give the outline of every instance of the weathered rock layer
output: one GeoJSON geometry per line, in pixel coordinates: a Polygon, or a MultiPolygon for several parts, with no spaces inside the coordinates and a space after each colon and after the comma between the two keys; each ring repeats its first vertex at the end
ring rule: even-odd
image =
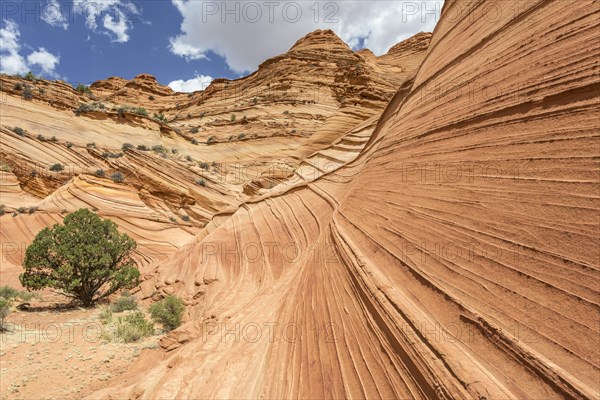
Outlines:
{"type": "MultiPolygon", "coordinates": [[[[157,262],[149,263],[141,293],[176,293],[184,298],[188,306],[184,325],[161,340],[166,354],[110,382],[92,398],[234,398],[565,399],[595,399],[600,394],[600,285],[599,105],[598,62],[600,13],[593,1],[581,1],[564,8],[564,2],[481,1],[466,7],[463,1],[447,0],[421,67],[395,82],[400,88],[393,98],[361,96],[359,81],[332,87],[322,109],[338,104],[305,143],[312,153],[296,152],[299,161],[293,173],[281,177],[273,188],[260,178],[244,186],[245,196],[231,195],[232,187],[222,187],[221,203],[234,205],[213,213],[198,234],[157,262]],[[383,101],[390,102],[384,111],[364,111],[383,101]],[[358,119],[347,118],[352,107],[363,111],[358,119]],[[483,11],[492,6],[497,11],[493,20],[483,11]]],[[[423,46],[402,44],[375,61],[371,53],[352,53],[327,32],[317,32],[298,42],[286,55],[267,61],[261,68],[308,62],[329,38],[336,63],[355,62],[393,86],[392,69],[384,67],[423,46]]],[[[206,91],[228,91],[226,82],[216,82],[206,91]]],[[[11,197],[26,196],[10,184],[11,197]]],[[[261,70],[247,79],[260,80],[261,70]]]]}
{"type": "MultiPolygon", "coordinates": [[[[102,394],[148,398],[178,397],[221,398],[514,398],[597,398],[599,391],[599,247],[598,144],[600,139],[597,53],[599,12],[592,2],[579,2],[564,10],[562,2],[522,3],[507,1],[493,3],[500,11],[496,21],[474,18],[491,1],[484,1],[462,18],[441,18],[425,60],[415,77],[403,86],[375,126],[356,128],[372,132],[360,155],[313,179],[301,179],[282,193],[248,203],[229,218],[214,222],[198,242],[179,251],[155,271],[153,285],[169,287],[192,302],[188,324],[163,342],[172,352],[137,383],[125,383],[120,390],[110,389],[102,394]]],[[[462,2],[446,1],[443,16],[465,12],[462,2]]]]}

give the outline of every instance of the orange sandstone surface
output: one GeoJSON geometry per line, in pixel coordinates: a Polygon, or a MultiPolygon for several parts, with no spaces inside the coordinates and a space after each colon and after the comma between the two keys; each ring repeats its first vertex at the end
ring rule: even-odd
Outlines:
{"type": "MultiPolygon", "coordinates": [[[[47,89],[28,102],[20,99],[13,77],[0,77],[6,101],[1,108],[2,203],[7,211],[1,218],[1,242],[29,244],[39,230],[60,221],[64,214],[86,206],[111,219],[141,244],[137,251],[144,279],[135,296],[150,301],[175,293],[187,303],[183,326],[160,338],[160,351],[150,350],[123,373],[94,387],[88,398],[124,399],[205,398],[596,399],[600,392],[600,161],[599,7],[591,0],[571,3],[566,9],[560,1],[519,2],[520,13],[514,13],[516,1],[492,2],[501,11],[495,21],[476,17],[479,8],[447,0],[434,34],[421,33],[397,45],[380,58],[365,50],[354,52],[330,31],[316,31],[299,40],[288,52],[264,62],[255,73],[235,81],[217,80],[204,90],[190,95],[170,91],[145,74],[130,80],[112,78],[92,84],[92,96],[79,94],[59,82],[35,82],[47,89]],[[54,162],[66,166],[60,173],[47,171],[54,162]],[[112,182],[110,173],[122,172],[124,182],[112,182]],[[162,146],[167,150],[145,151],[136,146],[162,146]],[[15,125],[27,131],[23,137],[12,131],[15,125]],[[145,107],[149,116],[140,115],[133,107],[145,107]],[[38,207],[32,212],[18,212],[19,207],[38,207]],[[86,103],[92,111],[73,112],[86,103]],[[132,143],[135,148],[121,150],[122,143],[132,143]]],[[[16,282],[23,254],[17,251],[3,257],[0,272],[3,282],[16,282]]]]}

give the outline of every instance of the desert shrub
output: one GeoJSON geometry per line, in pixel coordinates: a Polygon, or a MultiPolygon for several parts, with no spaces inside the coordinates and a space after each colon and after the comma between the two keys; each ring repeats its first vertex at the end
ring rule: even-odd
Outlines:
{"type": "Polygon", "coordinates": [[[7,299],[11,299],[19,297],[20,291],[14,288],[7,285],[4,286],[0,287],[0,297],[7,299]]]}
{"type": "Polygon", "coordinates": [[[203,170],[208,170],[209,168],[209,164],[206,162],[199,162],[198,164],[200,168],[205,169],[203,170]]]}
{"type": "Polygon", "coordinates": [[[152,147],[152,151],[158,153],[166,153],[167,150],[166,149],[163,145],[156,145],[152,147]]]}
{"type": "Polygon", "coordinates": [[[119,171],[118,171],[111,174],[111,179],[116,183],[123,183],[125,179],[123,174],[119,171]]]}
{"type": "Polygon", "coordinates": [[[252,101],[253,101],[254,104],[256,104],[258,100],[257,96],[256,98],[255,96],[252,101]]]}
{"type": "Polygon", "coordinates": [[[70,149],[71,148],[75,145],[74,144],[70,142],[66,142],[65,145],[66,147],[70,149]]]}
{"type": "Polygon", "coordinates": [[[178,152],[178,150],[173,148],[172,150],[171,148],[171,153],[173,154],[177,154],[178,152]]]}
{"type": "Polygon", "coordinates": [[[97,145],[93,142],[89,143],[87,143],[86,146],[88,148],[95,148],[96,146],[97,145]]]}
{"type": "Polygon", "coordinates": [[[153,115],[153,119],[164,123],[167,123],[168,121],[165,115],[162,113],[156,114],[158,113],[154,113],[153,115]]]}
{"type": "Polygon", "coordinates": [[[95,171],[95,175],[98,177],[104,178],[105,176],[105,171],[102,169],[98,169],[95,171]]]}
{"type": "Polygon", "coordinates": [[[206,112],[201,112],[200,115],[200,119],[202,119],[206,114],[206,112]]]}
{"type": "Polygon", "coordinates": [[[190,156],[188,155],[185,157],[186,161],[191,162],[193,162],[193,158],[190,156]]]}
{"type": "Polygon", "coordinates": [[[236,116],[235,114],[231,114],[230,119],[231,122],[234,122],[236,120],[236,116]]]}
{"type": "Polygon", "coordinates": [[[26,131],[22,128],[18,127],[14,127],[12,130],[13,132],[19,136],[25,136],[26,131]]]}
{"type": "Polygon", "coordinates": [[[115,325],[113,335],[114,341],[127,343],[139,341],[139,340],[148,336],[152,335],[154,331],[154,327],[152,322],[147,320],[142,311],[137,311],[137,312],[118,318],[115,325]]]}
{"type": "Polygon", "coordinates": [[[134,149],[134,145],[130,143],[124,143],[121,148],[123,150],[121,151],[126,151],[130,149],[134,149]]]}
{"type": "Polygon", "coordinates": [[[23,89],[22,95],[23,99],[29,101],[33,99],[33,92],[31,88],[27,86],[23,89]]]}
{"type": "Polygon", "coordinates": [[[19,207],[17,210],[18,213],[21,214],[26,212],[26,208],[24,207],[19,207]]]}
{"type": "Polygon", "coordinates": [[[132,113],[143,116],[148,116],[147,110],[145,108],[141,107],[136,107],[125,105],[123,105],[117,108],[117,112],[120,118],[125,117],[125,113],[132,113]]]}
{"type": "Polygon", "coordinates": [[[11,299],[19,299],[23,301],[29,301],[33,298],[38,296],[36,295],[38,294],[25,291],[21,291],[13,288],[9,286],[2,286],[0,289],[0,298],[11,299]]]}
{"type": "Polygon", "coordinates": [[[148,100],[153,101],[155,100],[155,96],[151,95],[149,97],[148,95],[148,100]]]}
{"type": "Polygon", "coordinates": [[[19,298],[23,301],[29,301],[35,298],[39,297],[40,296],[36,293],[24,291],[21,291],[19,294],[18,298],[19,298]]]}
{"type": "Polygon", "coordinates": [[[60,172],[64,170],[64,168],[62,164],[56,163],[52,165],[49,169],[54,172],[60,172]]]}
{"type": "Polygon", "coordinates": [[[147,146],[146,146],[142,144],[143,145],[138,145],[137,148],[137,150],[144,151],[148,151],[148,150],[147,146]]]}
{"type": "Polygon", "coordinates": [[[138,107],[134,109],[134,112],[139,115],[147,117],[148,115],[147,110],[145,108],[141,107],[138,107]]]}
{"type": "Polygon", "coordinates": [[[233,141],[234,137],[235,136],[231,135],[228,137],[228,141],[231,141],[229,142],[233,141]]]}
{"type": "Polygon", "coordinates": [[[42,229],[27,249],[23,263],[25,270],[19,277],[21,283],[26,289],[36,291],[48,287],[58,290],[66,296],[78,300],[85,306],[90,306],[99,300],[109,296],[119,290],[133,288],[138,284],[140,273],[130,255],[136,247],[136,242],[126,234],[120,234],[115,223],[107,219],[103,219],[87,209],[81,209],[64,217],[64,224],[42,229]]]}
{"type": "Polygon", "coordinates": [[[194,127],[189,131],[193,134],[195,134],[199,132],[199,128],[198,127],[194,127]]]}
{"type": "Polygon", "coordinates": [[[245,138],[246,134],[245,133],[241,133],[238,135],[238,139],[240,140],[245,138]]]}
{"type": "Polygon", "coordinates": [[[106,306],[101,309],[101,311],[99,317],[102,323],[104,324],[108,324],[112,322],[112,318],[113,314],[111,307],[107,306],[106,306]]]}
{"type": "Polygon", "coordinates": [[[12,170],[11,166],[1,161],[0,162],[0,170],[6,172],[11,172],[12,170]]]}
{"type": "Polygon", "coordinates": [[[38,88],[38,92],[41,94],[45,94],[45,89],[43,88],[38,88]]]}
{"type": "Polygon", "coordinates": [[[0,205],[0,216],[4,215],[6,213],[5,209],[5,205],[1,204],[3,205],[0,205]]]}
{"type": "Polygon", "coordinates": [[[286,109],[283,113],[284,115],[288,115],[289,113],[288,109],[287,111],[286,109]]]}
{"type": "Polygon", "coordinates": [[[216,138],[213,136],[209,136],[207,140],[207,144],[211,144],[215,142],[216,138]]]}
{"type": "Polygon", "coordinates": [[[34,168],[30,173],[30,176],[34,178],[37,177],[38,173],[34,168]]]}
{"type": "Polygon", "coordinates": [[[49,140],[49,141],[54,143],[58,142],[58,138],[57,140],[56,136],[52,136],[49,140]]]}
{"type": "Polygon", "coordinates": [[[102,158],[112,158],[114,159],[122,157],[125,154],[121,152],[117,153],[114,153],[106,151],[101,154],[102,158]]]}
{"type": "Polygon", "coordinates": [[[25,80],[31,81],[35,81],[37,78],[30,70],[24,77],[25,80]]]}
{"type": "Polygon", "coordinates": [[[197,184],[204,187],[206,186],[206,181],[204,179],[200,179],[196,181],[197,184]]]}
{"type": "Polygon", "coordinates": [[[33,207],[33,206],[29,208],[28,213],[31,214],[35,213],[37,211],[37,207],[33,207]]]}
{"type": "Polygon", "coordinates": [[[110,307],[111,311],[115,313],[119,313],[124,311],[137,310],[138,306],[136,299],[128,293],[124,292],[119,298],[112,303],[110,307]]]}
{"type": "Polygon", "coordinates": [[[74,110],[75,114],[79,116],[82,113],[97,111],[99,110],[103,111],[107,108],[106,107],[103,103],[96,102],[92,102],[94,103],[81,104],[78,108],[74,110]]]}
{"type": "Polygon", "coordinates": [[[177,221],[176,218],[172,217],[169,217],[169,220],[174,223],[177,221]]]}
{"type": "Polygon", "coordinates": [[[90,112],[95,111],[95,108],[90,104],[81,104],[79,107],[74,110],[74,111],[76,115],[80,115],[82,113],[90,112]]]}
{"type": "Polygon", "coordinates": [[[36,137],[36,139],[40,141],[45,142],[46,140],[44,136],[40,134],[39,133],[36,137]]]}
{"type": "Polygon", "coordinates": [[[191,138],[191,144],[196,145],[198,145],[198,139],[197,141],[194,137],[192,140],[191,138]]]}
{"type": "Polygon", "coordinates": [[[75,89],[76,91],[83,94],[92,94],[91,90],[88,86],[81,83],[75,87],[75,89]]]}
{"type": "Polygon", "coordinates": [[[190,221],[190,217],[187,215],[182,215],[181,217],[181,221],[182,220],[186,222],[189,222],[190,221]]]}
{"type": "Polygon", "coordinates": [[[19,91],[23,90],[23,84],[19,82],[14,85],[14,90],[19,91]]]}
{"type": "Polygon", "coordinates": [[[181,325],[183,313],[185,309],[182,299],[172,295],[170,295],[152,305],[149,309],[153,320],[163,325],[163,328],[167,331],[173,330],[181,325]]]}
{"type": "Polygon", "coordinates": [[[2,297],[0,297],[0,332],[7,330],[7,329],[4,322],[5,318],[9,315],[11,306],[12,306],[12,301],[13,300],[2,297]]]}

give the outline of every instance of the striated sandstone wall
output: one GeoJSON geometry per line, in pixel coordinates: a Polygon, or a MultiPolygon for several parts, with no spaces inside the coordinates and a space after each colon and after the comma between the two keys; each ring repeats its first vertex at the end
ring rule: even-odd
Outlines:
{"type": "MultiPolygon", "coordinates": [[[[418,398],[531,399],[597,398],[599,391],[599,220],[598,145],[600,140],[598,79],[599,11],[592,0],[565,5],[561,1],[481,1],[458,19],[465,2],[448,0],[420,71],[405,83],[378,121],[355,128],[350,137],[366,133],[371,136],[361,153],[315,180],[300,179],[280,194],[250,201],[228,218],[213,221],[198,239],[157,267],[145,290],[160,288],[184,296],[189,306],[186,324],[162,341],[171,353],[147,367],[149,373],[140,378],[126,375],[93,397],[124,398],[418,398]],[[483,8],[492,4],[501,10],[493,22],[481,18],[483,8]],[[278,250],[291,243],[296,248],[292,257],[278,250]],[[261,326],[263,335],[256,336],[243,328],[261,326]],[[250,246],[261,250],[259,258],[245,251],[250,246]],[[265,334],[268,325],[275,328],[273,338],[265,334]],[[299,336],[281,331],[290,325],[299,336]]],[[[302,168],[310,169],[310,158],[302,168]]]]}

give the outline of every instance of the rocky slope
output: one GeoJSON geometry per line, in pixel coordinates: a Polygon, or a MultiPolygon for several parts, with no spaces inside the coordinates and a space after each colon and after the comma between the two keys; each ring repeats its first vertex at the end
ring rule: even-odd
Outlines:
{"type": "MultiPolygon", "coordinates": [[[[124,221],[133,221],[135,207],[159,210],[183,204],[207,218],[193,227],[192,238],[175,246],[160,261],[148,260],[140,297],[176,293],[188,304],[184,325],[160,340],[165,353],[141,360],[135,368],[110,382],[90,398],[278,398],[595,399],[600,393],[599,321],[600,213],[598,146],[600,141],[598,63],[600,13],[591,0],[578,2],[565,9],[562,2],[483,1],[466,9],[461,1],[447,0],[433,36],[419,35],[378,58],[367,51],[352,53],[329,32],[316,32],[299,41],[288,53],[265,62],[255,74],[236,82],[258,91],[235,101],[233,83],[216,81],[205,92],[194,94],[187,103],[163,110],[171,122],[159,138],[170,147],[183,146],[186,129],[199,124],[199,137],[214,135],[217,145],[204,146],[225,159],[244,151],[239,157],[290,163],[291,171],[273,179],[258,179],[238,185],[226,183],[193,193],[181,190],[190,171],[183,160],[130,150],[110,166],[141,165],[124,221]],[[266,130],[264,146],[229,142],[227,134],[242,126],[239,116],[247,115],[248,133],[255,120],[266,130]],[[261,103],[268,83],[282,89],[291,83],[300,89],[293,102],[274,96],[268,105],[261,103]],[[482,9],[492,5],[500,9],[497,19],[477,18],[482,9]],[[313,104],[304,97],[314,87],[325,93],[313,104]],[[280,71],[283,80],[267,82],[267,68],[280,71]],[[290,71],[319,71],[302,79],[290,71]],[[282,135],[287,128],[310,134],[282,135]],[[214,212],[205,212],[209,192],[214,212]],[[282,139],[283,154],[271,143],[282,139]],[[331,58],[318,57],[319,49],[326,49],[331,58]],[[324,115],[321,124],[308,116],[324,115]],[[166,168],[181,168],[167,177],[166,168]],[[129,159],[150,158],[142,164],[129,159]]],[[[76,187],[99,185],[96,178],[78,174],[46,199],[78,197],[76,187]]],[[[103,183],[100,190],[83,190],[87,202],[109,201],[124,209],[123,195],[105,195],[108,187],[127,192],[126,186],[103,183]]],[[[35,213],[3,219],[2,235],[11,237],[3,222],[10,220],[25,242],[31,237],[24,227],[45,225],[35,213]]],[[[4,190],[16,199],[28,199],[34,192],[17,187],[15,173],[4,190]]],[[[92,165],[94,151],[77,147],[78,154],[92,165]]],[[[20,164],[7,152],[2,155],[11,164],[20,164]]],[[[20,150],[16,135],[3,131],[20,150]]],[[[121,81],[108,91],[125,90],[121,81]]],[[[21,160],[36,154],[31,150],[20,155],[21,160]]]]}
{"type": "MultiPolygon", "coordinates": [[[[365,59],[353,51],[331,31],[316,31],[303,38],[286,53],[267,61],[253,75],[233,81],[218,79],[205,90],[190,94],[174,92],[158,83],[154,77],[143,73],[131,80],[115,77],[93,83],[88,91],[77,91],[65,83],[0,75],[3,102],[0,108],[0,154],[2,165],[1,204],[3,208],[1,235],[3,243],[17,243],[23,249],[41,228],[60,221],[65,214],[81,207],[89,207],[114,220],[140,243],[139,259],[145,264],[157,262],[196,237],[200,230],[219,213],[230,214],[251,198],[267,194],[292,177],[304,158],[317,151],[331,146],[353,126],[380,113],[405,77],[397,71],[413,71],[423,58],[430,36],[419,34],[414,52],[407,52],[392,64],[373,58],[365,59]]],[[[3,259],[2,272],[12,282],[21,269],[22,251],[14,251],[3,259]]],[[[342,148],[326,159],[319,159],[317,169],[327,168],[362,148],[360,142],[342,148]]]]}
{"type": "MultiPolygon", "coordinates": [[[[157,268],[144,290],[167,287],[190,301],[188,323],[162,342],[171,352],[147,366],[149,374],[136,381],[130,375],[97,395],[109,397],[154,398],[444,398],[507,399],[536,398],[598,398],[599,389],[599,245],[598,144],[600,139],[597,53],[599,10],[589,2],[576,3],[565,12],[561,2],[530,3],[523,11],[528,19],[514,13],[515,2],[500,2],[502,17],[492,23],[467,15],[461,20],[442,19],[435,31],[426,57],[417,74],[403,85],[375,125],[366,123],[344,138],[349,143],[365,132],[368,141],[354,159],[314,179],[299,179],[280,193],[250,202],[227,219],[213,220],[196,242],[178,251],[157,268]]],[[[455,15],[461,3],[447,0],[443,15],[455,15]]]]}

